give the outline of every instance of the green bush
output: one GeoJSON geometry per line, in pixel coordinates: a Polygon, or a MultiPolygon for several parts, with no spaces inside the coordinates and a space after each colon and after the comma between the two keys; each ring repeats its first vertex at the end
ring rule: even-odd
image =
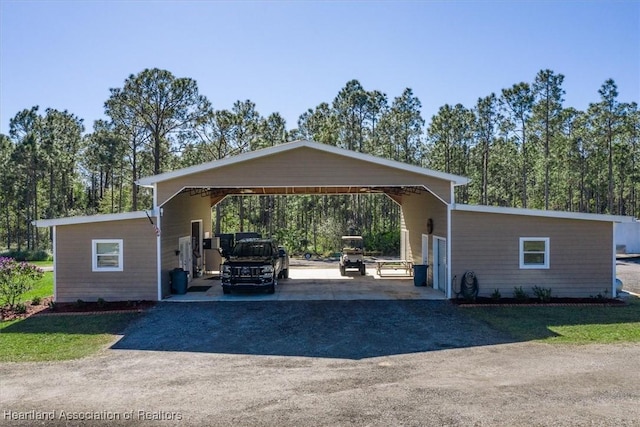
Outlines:
{"type": "Polygon", "coordinates": [[[525,301],[529,298],[527,293],[523,290],[522,286],[518,287],[514,287],[514,292],[513,294],[515,299],[519,301],[525,301]]]}
{"type": "Polygon", "coordinates": [[[32,264],[24,262],[19,262],[12,258],[2,257],[0,260],[0,305],[8,305],[10,309],[14,309],[19,301],[20,296],[32,289],[36,281],[43,277],[44,272],[32,264]]]}
{"type": "Polygon", "coordinates": [[[27,306],[23,303],[17,303],[14,309],[15,313],[19,314],[23,314],[27,312],[27,306]]]}
{"type": "Polygon", "coordinates": [[[35,306],[40,305],[42,301],[41,298],[42,297],[37,296],[33,298],[31,302],[31,305],[35,306]]]}
{"type": "Polygon", "coordinates": [[[44,250],[19,250],[13,249],[0,254],[1,257],[16,259],[14,260],[19,261],[52,261],[53,259],[52,255],[48,252],[44,250]]]}
{"type": "Polygon", "coordinates": [[[499,300],[501,298],[501,294],[499,290],[496,288],[491,295],[491,298],[495,300],[499,300]]]}
{"type": "Polygon", "coordinates": [[[550,301],[551,299],[551,295],[552,291],[551,288],[543,288],[536,286],[533,287],[533,292],[536,297],[541,302],[546,303],[550,301]]]}

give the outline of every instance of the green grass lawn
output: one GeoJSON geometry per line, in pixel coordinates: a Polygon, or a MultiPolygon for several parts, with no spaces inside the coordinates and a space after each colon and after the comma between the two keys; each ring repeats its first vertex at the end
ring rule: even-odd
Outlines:
{"type": "Polygon", "coordinates": [[[27,292],[22,294],[19,300],[27,304],[31,302],[34,297],[38,297],[42,299],[53,295],[53,272],[45,272],[43,277],[36,283],[33,289],[27,292]]]}
{"type": "Polygon", "coordinates": [[[569,343],[576,344],[599,343],[640,342],[640,298],[630,298],[627,306],[551,306],[473,307],[463,308],[464,312],[489,324],[494,328],[509,334],[517,341],[529,341],[534,340],[551,343],[569,343]]]}
{"type": "Polygon", "coordinates": [[[125,329],[128,324],[142,314],[136,313],[114,314],[42,316],[34,316],[19,320],[0,322],[0,362],[32,362],[66,360],[84,357],[95,353],[110,343],[125,329]]]}

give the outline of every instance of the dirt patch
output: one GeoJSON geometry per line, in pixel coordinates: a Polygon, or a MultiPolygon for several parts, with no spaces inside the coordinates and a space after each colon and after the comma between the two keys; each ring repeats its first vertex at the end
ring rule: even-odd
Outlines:
{"type": "Polygon", "coordinates": [[[13,310],[6,307],[0,307],[0,321],[7,321],[19,319],[28,317],[36,314],[48,309],[53,297],[42,298],[40,304],[34,305],[30,302],[26,302],[26,312],[17,312],[14,308],[13,310]]]}

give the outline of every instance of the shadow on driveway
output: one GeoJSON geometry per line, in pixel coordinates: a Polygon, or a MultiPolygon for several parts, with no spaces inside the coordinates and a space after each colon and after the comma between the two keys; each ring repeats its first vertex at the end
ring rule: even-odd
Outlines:
{"type": "Polygon", "coordinates": [[[384,301],[263,301],[245,302],[161,303],[125,331],[124,337],[111,348],[118,349],[197,352],[233,354],[296,356],[355,359],[505,343],[512,341],[509,337],[470,317],[447,301],[412,300],[384,301]]]}

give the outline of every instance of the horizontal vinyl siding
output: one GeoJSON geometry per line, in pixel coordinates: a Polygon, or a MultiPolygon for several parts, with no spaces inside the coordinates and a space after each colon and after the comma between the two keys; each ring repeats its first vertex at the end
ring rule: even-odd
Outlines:
{"type": "Polygon", "coordinates": [[[298,187],[378,185],[379,186],[424,185],[444,200],[448,201],[450,196],[450,181],[430,177],[394,168],[345,157],[308,148],[298,149],[206,171],[164,182],[158,183],[158,201],[160,205],[184,188],[193,187],[298,187]]]}
{"type": "Polygon", "coordinates": [[[480,295],[488,296],[497,288],[503,297],[512,297],[514,288],[520,286],[533,297],[532,286],[551,288],[553,296],[569,296],[576,297],[593,296],[608,291],[610,296],[613,269],[612,256],[612,224],[604,222],[468,212],[452,211],[452,274],[456,276],[453,290],[459,290],[461,276],[468,270],[474,271],[479,281],[480,295]],[[519,241],[520,237],[549,237],[550,241],[550,269],[519,269],[519,241]]]}
{"type": "Polygon", "coordinates": [[[191,236],[191,220],[202,220],[203,232],[203,237],[206,232],[211,232],[211,211],[210,198],[198,195],[190,196],[187,192],[177,196],[170,201],[163,207],[161,243],[161,265],[162,293],[163,297],[169,295],[170,291],[170,286],[169,281],[170,275],[170,271],[179,266],[179,258],[175,253],[179,246],[179,237],[191,236]]]}
{"type": "Polygon", "coordinates": [[[147,219],[130,220],[116,221],[60,226],[56,226],[56,297],[58,302],[73,302],[79,300],[94,301],[100,298],[109,301],[157,300],[156,245],[156,236],[154,230],[147,219]],[[123,272],[92,272],[92,239],[123,239],[123,272]]]}

